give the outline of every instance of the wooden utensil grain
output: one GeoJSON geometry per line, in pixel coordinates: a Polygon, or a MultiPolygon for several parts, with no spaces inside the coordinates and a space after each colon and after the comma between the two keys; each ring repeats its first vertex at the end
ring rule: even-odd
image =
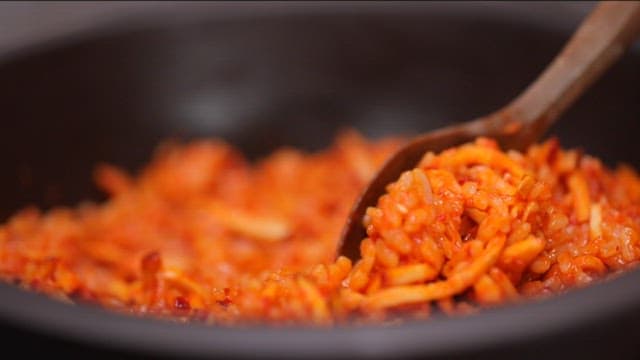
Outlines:
{"type": "Polygon", "coordinates": [[[600,2],[578,28],[565,46],[539,77],[516,98],[498,111],[457,126],[451,126],[417,136],[392,156],[369,184],[354,206],[345,226],[336,252],[352,259],[359,258],[359,243],[367,234],[361,222],[367,208],[374,205],[389,183],[395,181],[402,172],[415,166],[426,151],[438,151],[470,141],[480,136],[495,138],[506,149],[523,150],[541,137],[552,124],[615,62],[619,59],[636,38],[640,30],[640,2],[636,1],[600,2]]]}

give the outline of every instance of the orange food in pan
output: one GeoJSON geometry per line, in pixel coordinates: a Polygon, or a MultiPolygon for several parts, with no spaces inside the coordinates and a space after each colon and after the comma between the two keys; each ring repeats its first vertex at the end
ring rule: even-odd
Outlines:
{"type": "Polygon", "coordinates": [[[363,222],[369,236],[361,242],[361,259],[354,263],[343,257],[334,258],[333,250],[352,203],[382,163],[402,141],[396,138],[369,142],[354,132],[345,132],[327,151],[311,154],[284,148],[251,165],[234,149],[221,141],[197,141],[186,144],[165,144],[159,148],[150,164],[134,177],[111,165],[99,165],[95,181],[110,196],[104,204],[85,203],[73,208],[59,208],[43,213],[32,207],[20,211],[0,227],[0,274],[4,280],[71,302],[95,303],[120,312],[228,325],[260,323],[277,324],[296,323],[326,325],[354,321],[361,323],[393,321],[400,318],[428,318],[437,310],[450,314],[464,314],[500,304],[558,293],[593,282],[634,266],[640,257],[640,179],[633,169],[623,166],[612,172],[599,161],[576,150],[562,150],[555,139],[531,147],[524,153],[501,151],[493,141],[484,138],[437,154],[427,153],[415,169],[405,172],[367,212],[363,222]]]}

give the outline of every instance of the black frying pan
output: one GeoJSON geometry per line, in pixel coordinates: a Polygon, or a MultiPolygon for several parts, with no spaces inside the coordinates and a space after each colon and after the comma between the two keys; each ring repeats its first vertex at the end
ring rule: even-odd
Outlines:
{"type": "MultiPolygon", "coordinates": [[[[557,28],[541,22],[523,22],[505,12],[440,13],[427,4],[400,4],[391,11],[351,11],[346,6],[316,14],[312,8],[287,15],[241,16],[150,26],[122,31],[109,27],[61,45],[29,48],[0,63],[0,109],[4,126],[0,132],[0,191],[2,220],[25,205],[69,205],[85,199],[102,199],[91,183],[91,172],[96,162],[107,161],[134,171],[149,159],[153,147],[164,138],[224,137],[255,159],[284,144],[314,150],[327,146],[339,128],[353,126],[371,137],[428,130],[494,110],[508,100],[537,75],[567,39],[571,26],[557,28]]],[[[69,306],[5,285],[0,286],[3,351],[39,352],[60,351],[71,354],[94,349],[110,355],[249,356],[328,358],[377,357],[449,357],[473,355],[484,359],[505,356],[636,357],[640,356],[637,325],[640,315],[640,272],[632,272],[618,279],[538,303],[509,306],[465,318],[439,319],[392,328],[314,330],[308,329],[231,329],[171,324],[114,315],[89,306],[69,306]]],[[[621,160],[639,167],[640,101],[640,56],[637,51],[628,55],[572,108],[554,130],[565,146],[580,146],[612,165],[621,160]]]]}

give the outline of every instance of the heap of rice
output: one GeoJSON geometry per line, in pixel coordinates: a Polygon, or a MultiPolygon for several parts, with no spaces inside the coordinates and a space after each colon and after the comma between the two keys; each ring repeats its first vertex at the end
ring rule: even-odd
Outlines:
{"type": "Polygon", "coordinates": [[[427,153],[416,168],[401,175],[362,220],[369,236],[361,242],[361,258],[354,264],[345,257],[334,258],[335,245],[353,201],[386,158],[402,143],[397,139],[369,142],[354,132],[346,132],[327,150],[313,155],[285,148],[251,166],[235,149],[220,141],[199,141],[187,144],[165,144],[159,148],[152,162],[135,178],[108,164],[97,167],[96,182],[109,194],[109,200],[102,204],[84,203],[75,208],[59,208],[43,213],[34,208],[23,209],[0,227],[0,276],[7,281],[68,301],[96,303],[115,311],[228,325],[257,323],[280,324],[297,323],[327,325],[344,322],[385,322],[407,317],[427,318],[437,309],[449,314],[463,314],[499,304],[554,294],[587,284],[635,266],[640,256],[640,177],[625,165],[611,172],[598,160],[575,150],[563,151],[554,139],[528,149],[526,153],[502,152],[494,142],[486,138],[437,154],[427,153]]]}

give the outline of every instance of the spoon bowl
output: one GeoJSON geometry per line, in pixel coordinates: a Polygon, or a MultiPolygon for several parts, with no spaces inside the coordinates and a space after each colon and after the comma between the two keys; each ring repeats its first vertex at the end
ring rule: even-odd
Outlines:
{"type": "Polygon", "coordinates": [[[537,79],[509,104],[494,113],[460,125],[443,128],[417,136],[396,152],[379,171],[363,192],[352,209],[342,233],[336,252],[354,260],[360,257],[359,244],[367,235],[362,223],[367,208],[374,205],[379,197],[384,193],[387,185],[397,179],[402,172],[415,166],[427,151],[436,152],[471,141],[480,136],[494,138],[505,149],[523,150],[540,138],[557,119],[612,65],[620,58],[637,37],[640,30],[640,2],[636,1],[600,2],[581,24],[561,51],[537,79]]]}

